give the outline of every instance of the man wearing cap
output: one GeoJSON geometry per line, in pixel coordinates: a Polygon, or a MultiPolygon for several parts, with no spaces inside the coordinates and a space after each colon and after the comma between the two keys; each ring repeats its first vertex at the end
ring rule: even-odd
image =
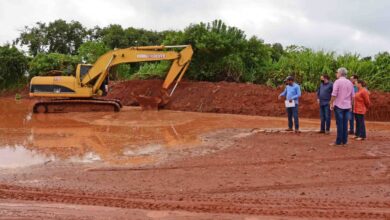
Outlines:
{"type": "Polygon", "coordinates": [[[331,110],[334,110],[335,114],[337,129],[337,135],[336,142],[330,145],[346,145],[348,141],[348,120],[350,112],[351,111],[355,94],[354,90],[354,86],[351,81],[347,79],[347,68],[342,67],[337,70],[336,76],[337,78],[333,85],[332,97],[331,99],[330,106],[331,110]]]}
{"type": "Polygon", "coordinates": [[[293,131],[293,120],[294,118],[295,132],[297,133],[299,132],[299,128],[298,109],[299,98],[301,95],[301,91],[300,87],[297,83],[293,82],[295,81],[293,76],[288,76],[285,80],[286,86],[285,90],[280,94],[278,98],[281,99],[282,96],[287,98],[286,99],[286,109],[288,117],[288,129],[285,131],[293,131]]]}

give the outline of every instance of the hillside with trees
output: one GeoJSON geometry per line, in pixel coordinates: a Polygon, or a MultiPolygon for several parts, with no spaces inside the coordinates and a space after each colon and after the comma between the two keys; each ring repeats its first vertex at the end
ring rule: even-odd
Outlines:
{"type": "MultiPolygon", "coordinates": [[[[183,30],[154,31],[131,27],[123,27],[117,24],[113,24],[106,27],[98,27],[88,28],[76,21],[67,22],[63,20],[56,20],[49,23],[38,22],[33,26],[26,26],[17,39],[13,40],[13,45],[5,45],[0,47],[0,90],[26,85],[31,77],[45,74],[51,70],[60,70],[66,75],[73,74],[77,63],[93,63],[99,56],[112,49],[135,46],[158,45],[191,44],[194,49],[194,56],[188,72],[185,77],[190,80],[215,81],[229,81],[260,84],[264,84],[274,87],[280,85],[287,75],[294,75],[305,91],[314,91],[319,83],[319,74],[326,73],[334,77],[334,73],[338,67],[345,66],[352,74],[357,74],[366,80],[370,89],[390,92],[390,54],[386,52],[379,52],[373,57],[363,57],[358,54],[347,53],[343,54],[322,50],[316,51],[309,48],[294,45],[268,44],[256,36],[246,36],[244,32],[238,28],[229,26],[219,19],[209,23],[190,24],[183,30]],[[24,48],[24,52],[16,48],[24,48]]],[[[113,79],[136,79],[161,78],[169,66],[167,62],[150,63],[115,66],[111,71],[113,79]]]]}

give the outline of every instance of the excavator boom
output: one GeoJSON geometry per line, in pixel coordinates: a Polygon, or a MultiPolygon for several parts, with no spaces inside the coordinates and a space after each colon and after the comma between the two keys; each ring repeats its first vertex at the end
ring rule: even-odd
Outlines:
{"type": "MultiPolygon", "coordinates": [[[[95,103],[92,105],[106,106],[105,110],[110,104],[106,105],[103,101],[97,101],[96,97],[101,96],[102,92],[102,86],[107,78],[111,67],[121,64],[128,63],[160,61],[167,60],[172,62],[171,66],[162,85],[161,94],[159,97],[155,97],[137,96],[136,98],[140,105],[148,109],[163,105],[169,102],[169,98],[173,93],[186,71],[192,58],[193,52],[191,45],[166,46],[162,45],[160,46],[152,46],[134,47],[112,50],[99,57],[96,62],[92,65],[81,64],[77,67],[76,76],[43,76],[33,77],[30,84],[30,96],[37,97],[48,97],[57,99],[55,101],[49,100],[37,103],[34,107],[34,112],[63,112],[65,108],[61,108],[61,103],[63,103],[67,110],[72,109],[68,106],[77,105],[81,105],[81,103],[95,103]],[[175,81],[173,88],[168,94],[168,90],[175,81]],[[178,52],[171,49],[182,49],[178,52]]],[[[118,100],[110,100],[111,104],[116,103],[121,106],[118,100]]],[[[93,107],[94,111],[99,110],[99,107],[93,107]]],[[[117,112],[117,105],[112,108],[117,112]]],[[[88,107],[88,104],[83,105],[88,107]]]]}

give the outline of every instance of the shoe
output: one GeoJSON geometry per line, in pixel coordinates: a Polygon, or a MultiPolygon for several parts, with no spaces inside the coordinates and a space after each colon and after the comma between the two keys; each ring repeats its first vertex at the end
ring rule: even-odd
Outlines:
{"type": "Polygon", "coordinates": [[[284,130],[286,131],[293,131],[293,129],[289,128],[287,129],[284,130]]]}
{"type": "Polygon", "coordinates": [[[295,130],[295,133],[301,133],[301,131],[299,130],[295,130]]]}
{"type": "Polygon", "coordinates": [[[329,146],[342,146],[342,144],[330,143],[329,146]]]}
{"type": "Polygon", "coordinates": [[[351,135],[355,135],[356,134],[352,131],[348,131],[350,132],[347,134],[351,135]]]}
{"type": "Polygon", "coordinates": [[[351,137],[355,139],[359,137],[355,135],[356,136],[351,137]]]}
{"type": "Polygon", "coordinates": [[[322,131],[318,131],[318,133],[322,134],[326,132],[324,131],[320,130],[322,131]]]}
{"type": "Polygon", "coordinates": [[[330,134],[330,131],[325,131],[325,134],[328,135],[330,134]]]}
{"type": "Polygon", "coordinates": [[[358,137],[354,140],[361,141],[366,140],[364,138],[358,137]]]}

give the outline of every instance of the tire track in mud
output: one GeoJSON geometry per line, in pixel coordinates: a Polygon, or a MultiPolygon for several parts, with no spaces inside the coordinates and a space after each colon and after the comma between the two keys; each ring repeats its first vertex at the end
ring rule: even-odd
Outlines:
{"type": "Polygon", "coordinates": [[[389,184],[390,180],[390,179],[379,179],[377,180],[359,180],[359,182],[355,181],[345,181],[323,182],[317,182],[301,184],[287,184],[262,186],[252,187],[244,187],[240,186],[221,189],[206,191],[209,193],[225,193],[248,192],[260,191],[279,190],[294,189],[307,188],[322,187],[327,185],[336,186],[343,186],[368,185],[385,184],[389,184]]]}
{"type": "Polygon", "coordinates": [[[111,195],[100,193],[70,193],[66,191],[45,190],[45,192],[35,188],[28,188],[5,185],[0,185],[0,199],[12,199],[36,201],[54,202],[87,205],[93,205],[114,207],[159,210],[179,210],[197,212],[230,213],[239,214],[262,215],[284,216],[307,217],[340,218],[358,218],[381,219],[390,219],[390,202],[370,202],[340,201],[321,199],[271,199],[267,198],[261,199],[234,198],[230,199],[212,198],[212,194],[185,195],[181,197],[176,196],[147,194],[121,195],[111,195]]]}
{"type": "Polygon", "coordinates": [[[282,160],[257,162],[243,163],[231,163],[199,165],[187,166],[178,166],[156,167],[105,167],[89,168],[84,171],[90,172],[109,171],[156,171],[169,170],[192,169],[214,168],[223,167],[233,167],[254,166],[273,165],[278,164],[282,165],[286,164],[303,163],[314,163],[331,162],[344,161],[367,160],[390,159],[390,156],[381,156],[368,155],[364,156],[347,157],[325,158],[308,159],[292,160],[282,160]]]}

